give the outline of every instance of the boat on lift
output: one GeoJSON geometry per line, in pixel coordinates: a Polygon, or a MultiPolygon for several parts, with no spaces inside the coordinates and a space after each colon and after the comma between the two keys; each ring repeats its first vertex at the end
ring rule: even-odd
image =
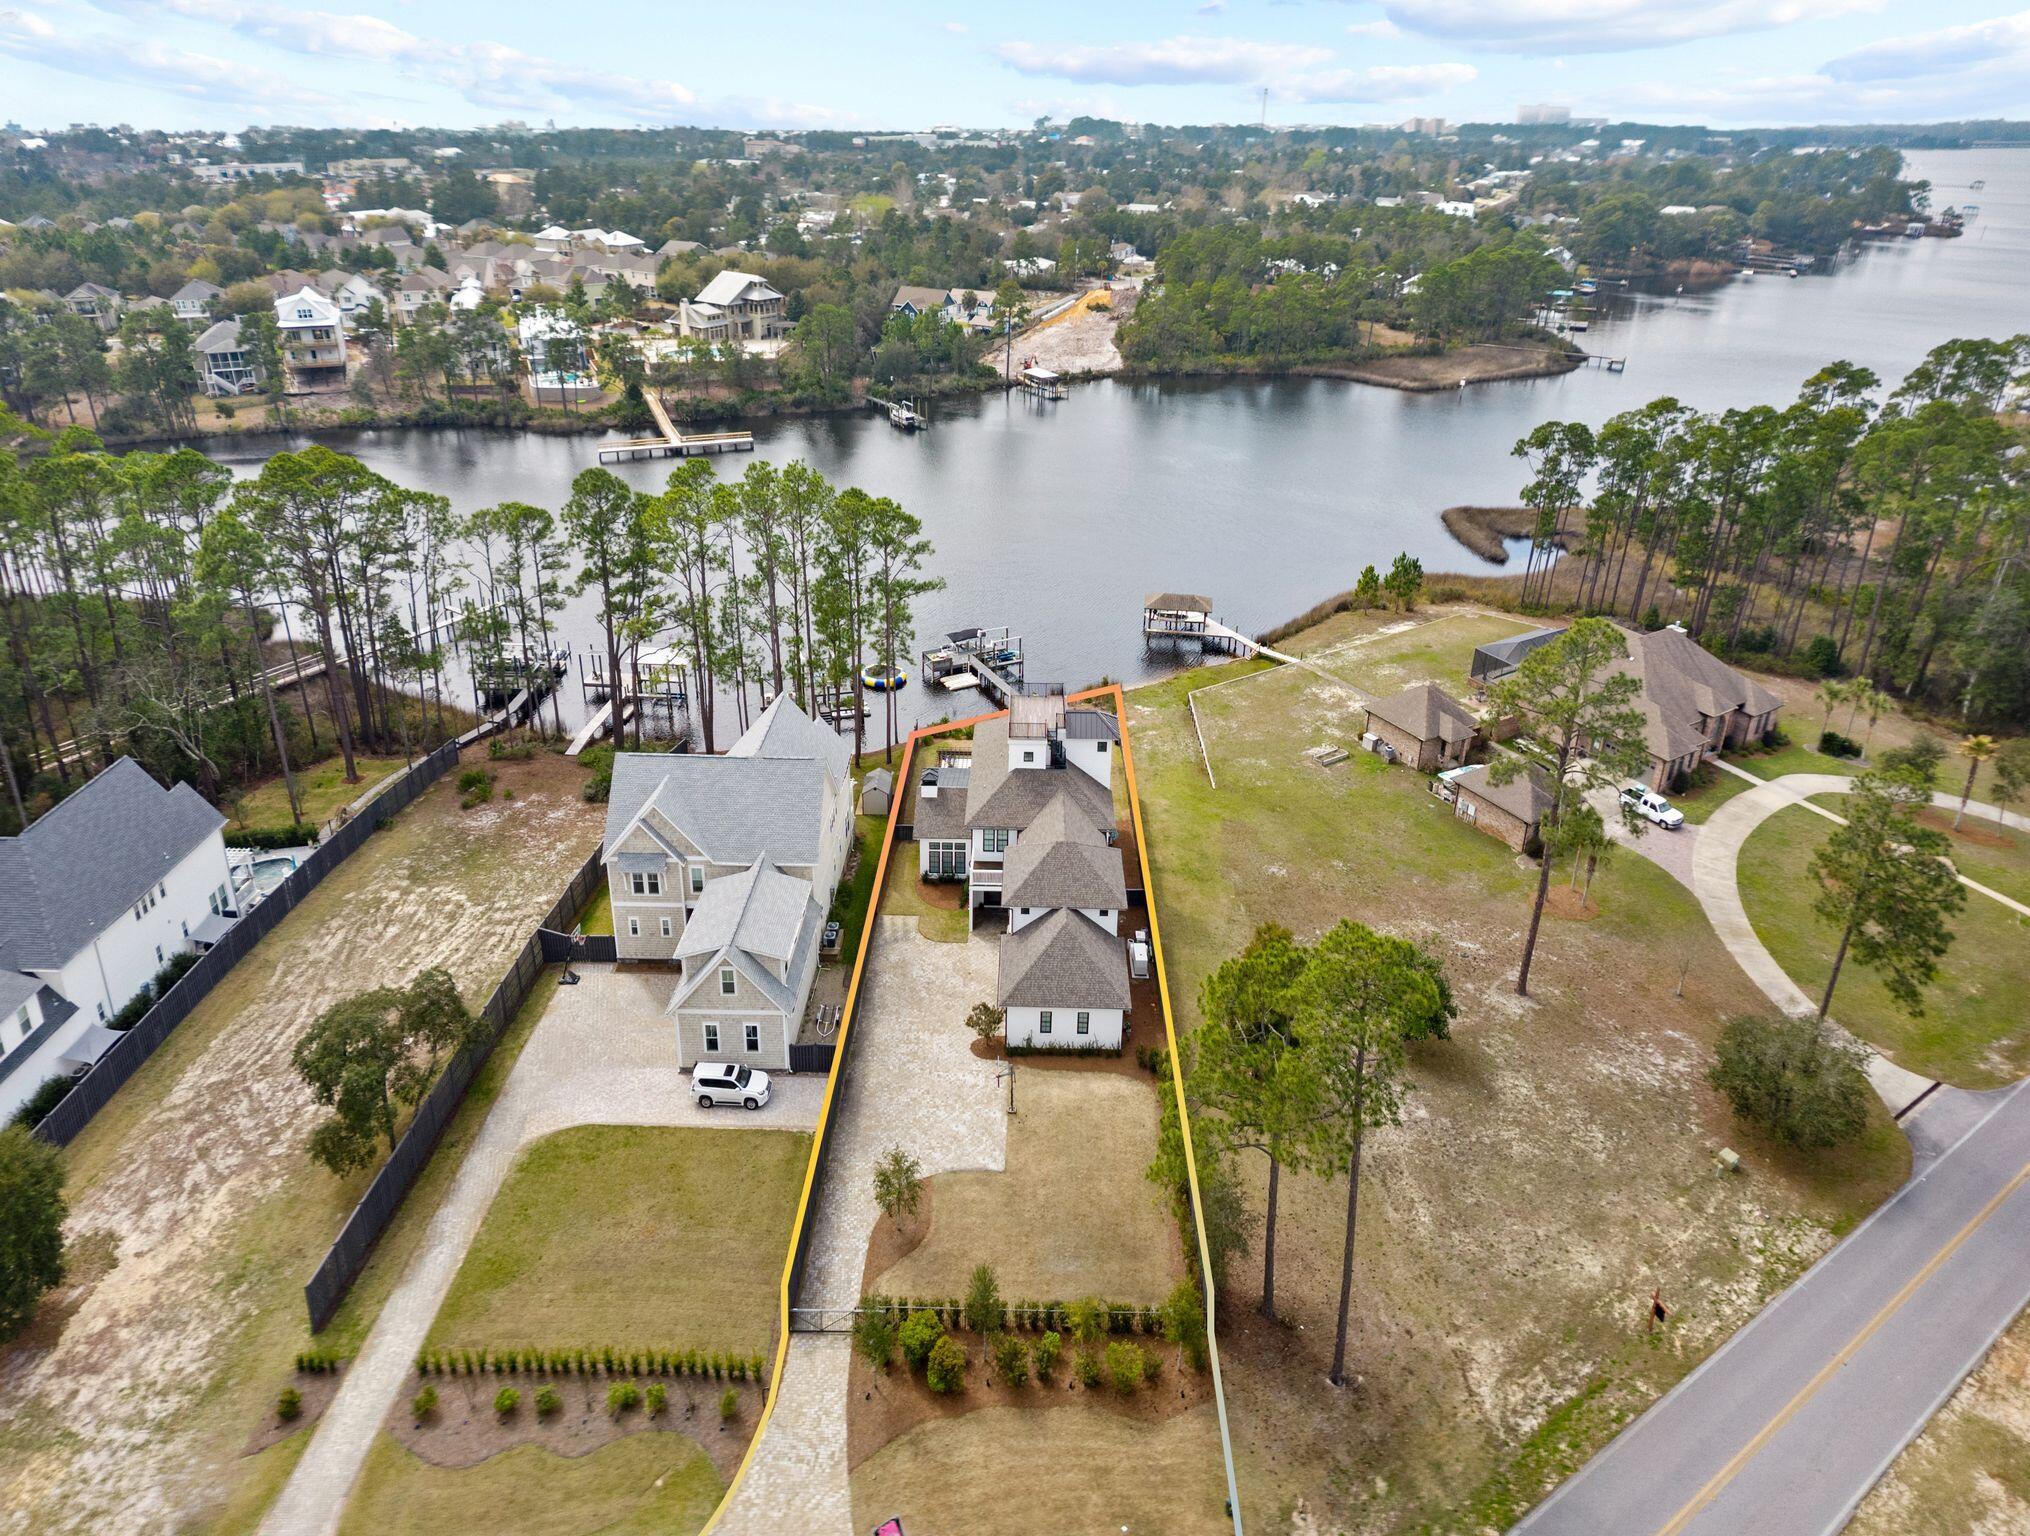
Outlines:
{"type": "Polygon", "coordinates": [[[911,432],[927,428],[928,422],[913,403],[908,401],[899,401],[889,405],[888,418],[891,426],[903,431],[911,432]]]}

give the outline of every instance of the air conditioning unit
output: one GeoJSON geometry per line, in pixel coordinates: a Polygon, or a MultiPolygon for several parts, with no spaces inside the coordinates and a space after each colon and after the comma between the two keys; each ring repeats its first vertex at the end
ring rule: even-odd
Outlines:
{"type": "Polygon", "coordinates": [[[1370,752],[1376,751],[1381,739],[1375,732],[1364,732],[1361,737],[1361,746],[1363,750],[1370,752]]]}

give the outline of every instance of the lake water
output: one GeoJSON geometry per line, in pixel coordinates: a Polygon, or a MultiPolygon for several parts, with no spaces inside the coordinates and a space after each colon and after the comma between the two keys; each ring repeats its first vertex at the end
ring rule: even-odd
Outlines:
{"type": "MultiPolygon", "coordinates": [[[[1765,275],[1695,294],[1621,295],[1584,338],[1588,351],[1627,358],[1626,372],[1584,368],[1564,376],[1419,395],[1330,380],[1087,384],[1059,403],[996,395],[942,406],[929,433],[902,435],[877,414],[759,423],[757,455],[776,462],[802,457],[835,481],[894,498],[922,518],[947,588],[920,602],[920,636],[970,624],[1011,626],[1026,639],[1031,683],[1141,679],[1176,665],[1169,655],[1146,656],[1140,632],[1140,598],[1152,589],[1206,592],[1227,624],[1253,634],[1352,584],[1362,565],[1409,551],[1430,571],[1491,569],[1447,535],[1437,514],[1450,504],[1513,503],[1525,477],[1512,445],[1546,418],[1595,423],[1666,393],[1704,411],[1791,400],[1805,377],[1836,358],[1868,366],[1892,384],[1934,345],[1957,336],[2007,336],[2030,328],[2030,149],[1911,154],[1908,173],[1933,182],[1933,207],[1981,205],[1962,238],[1872,242],[1828,272],[1794,280],[1765,275]]],[[[391,479],[448,495],[461,512],[511,498],[560,506],[574,474],[596,462],[595,439],[474,432],[386,431],[330,438],[391,479]]],[[[247,473],[279,445],[250,440],[211,449],[247,473]]],[[[566,613],[565,634],[582,651],[595,639],[587,604],[566,613]]],[[[624,466],[617,472],[643,488],[661,485],[669,463],[624,466]]],[[[910,708],[928,718],[950,706],[911,683],[910,708]]],[[[739,475],[743,456],[714,461],[724,475],[739,475]]]]}

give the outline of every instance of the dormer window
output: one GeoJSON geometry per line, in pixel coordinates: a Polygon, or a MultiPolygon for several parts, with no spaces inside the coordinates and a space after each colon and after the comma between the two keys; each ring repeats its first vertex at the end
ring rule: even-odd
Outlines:
{"type": "Polygon", "coordinates": [[[692,895],[702,894],[705,882],[705,876],[703,866],[694,864],[689,866],[689,885],[692,895]]]}
{"type": "Polygon", "coordinates": [[[737,988],[735,971],[731,966],[721,968],[719,975],[720,992],[722,996],[733,996],[737,988]]]}

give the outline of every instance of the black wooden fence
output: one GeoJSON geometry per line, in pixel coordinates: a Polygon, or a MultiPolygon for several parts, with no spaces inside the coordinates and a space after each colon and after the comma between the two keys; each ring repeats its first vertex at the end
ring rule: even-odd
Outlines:
{"type": "Polygon", "coordinates": [[[513,1020],[546,965],[546,952],[569,933],[604,874],[596,847],[516,956],[510,968],[480,1012],[481,1027],[474,1041],[454,1055],[418,1107],[410,1124],[364,1194],[304,1291],[313,1333],[322,1330],[336,1312],[410,1188],[426,1166],[444,1130],[509,1023],[513,1020]]]}
{"type": "Polygon", "coordinates": [[[323,880],[373,834],[455,764],[461,747],[488,734],[490,722],[420,759],[321,844],[258,905],[246,912],[101,1058],[36,1127],[37,1136],[58,1146],[68,1145],[227,973],[323,880]]]}

